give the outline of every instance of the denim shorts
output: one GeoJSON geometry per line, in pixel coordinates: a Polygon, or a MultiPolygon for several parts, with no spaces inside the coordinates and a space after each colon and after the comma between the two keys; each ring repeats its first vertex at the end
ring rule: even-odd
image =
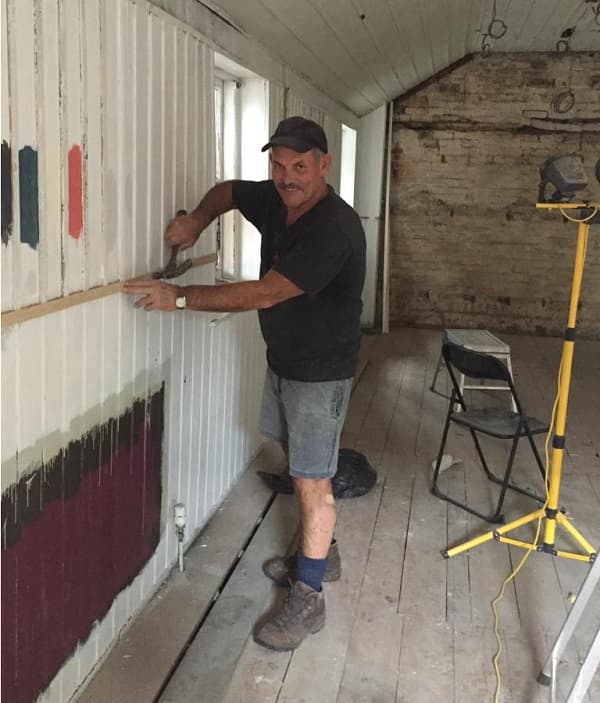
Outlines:
{"type": "Polygon", "coordinates": [[[325,382],[306,382],[290,380],[277,376],[268,367],[265,380],[259,425],[260,432],[269,438],[288,444],[290,473],[293,477],[318,479],[331,478],[336,472],[341,433],[348,407],[352,385],[352,378],[325,382]]]}

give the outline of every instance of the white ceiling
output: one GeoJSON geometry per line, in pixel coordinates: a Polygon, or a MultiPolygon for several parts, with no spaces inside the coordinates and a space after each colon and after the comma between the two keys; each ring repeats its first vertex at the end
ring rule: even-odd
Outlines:
{"type": "Polygon", "coordinates": [[[395,98],[468,54],[483,50],[510,52],[553,51],[557,50],[600,51],[600,0],[197,0],[211,8],[249,37],[257,41],[333,99],[359,116],[365,115],[385,102],[395,98]],[[560,37],[566,31],[571,37],[560,37]],[[486,36],[489,31],[497,38],[486,36]]]}

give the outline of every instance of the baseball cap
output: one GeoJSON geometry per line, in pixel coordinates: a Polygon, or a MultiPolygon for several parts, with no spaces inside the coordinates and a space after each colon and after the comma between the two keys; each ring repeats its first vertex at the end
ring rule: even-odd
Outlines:
{"type": "Polygon", "coordinates": [[[300,153],[304,153],[313,148],[317,148],[327,154],[328,148],[326,136],[323,130],[318,124],[311,120],[298,116],[294,116],[282,120],[278,125],[274,133],[270,138],[269,142],[262,147],[261,151],[263,152],[274,146],[286,146],[300,153]]]}

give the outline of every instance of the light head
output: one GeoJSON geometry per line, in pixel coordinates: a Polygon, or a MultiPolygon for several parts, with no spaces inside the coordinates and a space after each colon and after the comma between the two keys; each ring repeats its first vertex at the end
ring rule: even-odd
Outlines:
{"type": "Polygon", "coordinates": [[[538,202],[570,203],[576,193],[587,188],[587,180],[583,165],[583,158],[577,154],[565,154],[550,157],[543,163],[540,169],[540,179],[538,202]],[[546,197],[545,191],[548,183],[556,189],[550,198],[546,197]]]}

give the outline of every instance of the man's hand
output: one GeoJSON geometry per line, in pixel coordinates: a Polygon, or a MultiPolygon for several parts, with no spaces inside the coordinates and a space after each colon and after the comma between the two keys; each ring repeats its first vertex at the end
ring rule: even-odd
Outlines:
{"type": "Polygon", "coordinates": [[[153,310],[171,311],[176,310],[177,287],[158,280],[138,279],[131,279],[123,284],[123,292],[130,294],[139,294],[143,296],[135,302],[135,307],[143,308],[148,311],[153,310]]]}
{"type": "Polygon", "coordinates": [[[198,213],[192,213],[185,215],[180,215],[171,220],[166,229],[165,236],[170,247],[177,246],[182,250],[191,247],[208,224],[198,213]]]}

